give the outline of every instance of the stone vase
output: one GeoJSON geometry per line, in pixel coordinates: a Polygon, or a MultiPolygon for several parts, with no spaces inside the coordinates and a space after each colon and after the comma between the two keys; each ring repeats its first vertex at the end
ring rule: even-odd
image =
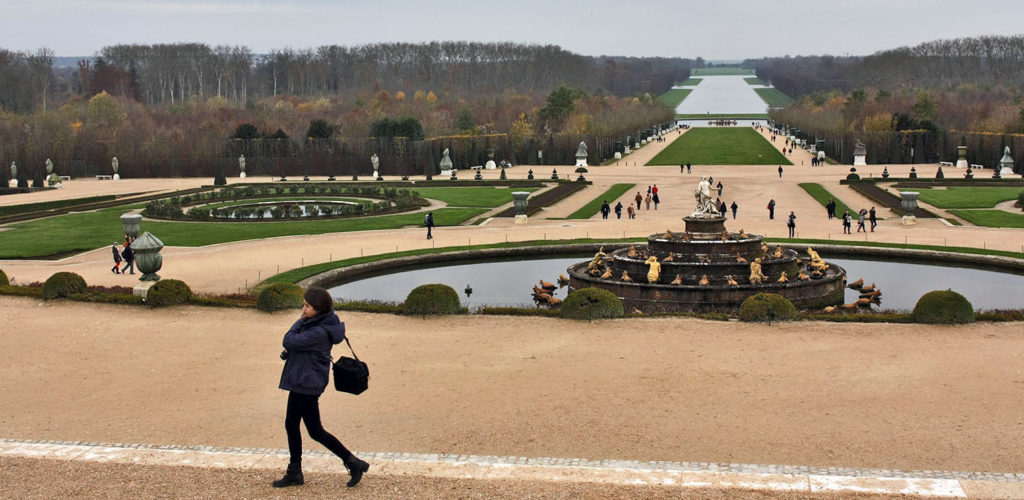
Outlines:
{"type": "Polygon", "coordinates": [[[125,214],[120,217],[123,228],[123,233],[133,239],[137,238],[140,230],[142,215],[138,214],[125,214]]]}
{"type": "Polygon", "coordinates": [[[132,248],[134,252],[136,265],[143,274],[140,278],[140,281],[158,281],[161,277],[155,273],[160,270],[162,266],[162,257],[159,252],[163,248],[164,244],[156,237],[149,232],[145,232],[132,243],[132,248]]]}

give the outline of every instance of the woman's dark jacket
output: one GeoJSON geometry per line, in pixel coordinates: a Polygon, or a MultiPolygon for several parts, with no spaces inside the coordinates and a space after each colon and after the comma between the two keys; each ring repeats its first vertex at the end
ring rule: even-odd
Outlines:
{"type": "Polygon", "coordinates": [[[345,340],[345,326],[333,311],[309,318],[302,318],[294,323],[283,338],[283,347],[288,351],[279,386],[280,389],[308,395],[320,396],[327,386],[331,365],[331,347],[345,340]]]}

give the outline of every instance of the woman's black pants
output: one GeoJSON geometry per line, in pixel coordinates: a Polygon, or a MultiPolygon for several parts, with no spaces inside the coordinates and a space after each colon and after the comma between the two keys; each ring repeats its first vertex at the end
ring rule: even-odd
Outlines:
{"type": "Polygon", "coordinates": [[[300,420],[304,421],[310,437],[323,445],[340,458],[346,462],[352,457],[352,453],[344,447],[338,439],[323,429],[320,418],[318,402],[319,396],[306,395],[293,392],[289,392],[285,422],[290,455],[290,465],[297,466],[301,465],[302,449],[302,439],[300,431],[300,420]]]}

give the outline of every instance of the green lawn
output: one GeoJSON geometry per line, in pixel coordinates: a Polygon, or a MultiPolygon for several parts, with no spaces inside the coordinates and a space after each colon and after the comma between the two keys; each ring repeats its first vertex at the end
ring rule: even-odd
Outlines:
{"type": "Polygon", "coordinates": [[[762,99],[767,104],[770,106],[781,106],[783,107],[788,106],[794,102],[792,98],[775,88],[759,88],[754,90],[762,99]]]}
{"type": "Polygon", "coordinates": [[[691,76],[712,76],[735,75],[751,75],[755,74],[755,71],[750,69],[744,69],[737,67],[711,67],[707,68],[699,68],[691,70],[691,76]]]}
{"type": "Polygon", "coordinates": [[[674,84],[677,86],[696,86],[700,84],[702,80],[701,78],[687,78],[685,81],[674,84]]]}
{"type": "Polygon", "coordinates": [[[1024,190],[1020,187],[969,187],[951,186],[944,190],[927,189],[920,191],[920,200],[943,209],[968,208],[992,208],[998,203],[1017,199],[1020,193],[1024,190]]]}
{"type": "Polygon", "coordinates": [[[666,92],[657,98],[665,105],[674,109],[676,107],[692,92],[692,89],[671,89],[666,92]]]}
{"type": "MultiPolygon", "coordinates": [[[[194,222],[142,221],[142,230],[152,232],[168,246],[200,246],[235,241],[297,235],[387,229],[423,225],[423,213],[411,213],[383,216],[290,222],[194,222]]],[[[0,258],[30,258],[82,252],[110,245],[114,242],[123,240],[123,231],[119,216],[126,211],[144,206],[136,204],[30,221],[11,225],[11,229],[0,232],[0,258]]],[[[487,211],[483,208],[445,208],[434,211],[435,223],[440,226],[458,224],[487,211]]]]}
{"type": "Polygon", "coordinates": [[[836,203],[836,208],[835,213],[840,216],[843,212],[849,209],[851,214],[856,214],[856,211],[852,210],[837,197],[828,191],[825,187],[820,184],[814,183],[802,183],[798,185],[805,190],[810,195],[824,207],[829,201],[834,199],[836,203]]]}
{"type": "Polygon", "coordinates": [[[450,206],[465,207],[480,207],[493,208],[512,201],[512,191],[518,191],[532,192],[537,188],[517,188],[513,189],[505,188],[500,189],[493,187],[416,187],[411,190],[418,192],[421,197],[439,200],[445,202],[450,206]]]}
{"type": "Polygon", "coordinates": [[[1011,213],[999,210],[967,210],[955,209],[948,211],[951,213],[978,226],[1005,228],[1024,228],[1024,214],[1011,213]]]}
{"type": "Polygon", "coordinates": [[[735,127],[712,128],[697,127],[680,136],[646,165],[677,165],[688,162],[699,165],[788,165],[792,164],[762,136],[753,129],[745,127],[735,127]]]}
{"type": "Polygon", "coordinates": [[[730,114],[726,115],[720,114],[715,114],[700,113],[696,114],[676,114],[674,119],[703,119],[714,120],[726,118],[731,119],[768,119],[769,115],[765,113],[730,114]]]}
{"type": "Polygon", "coordinates": [[[759,78],[755,77],[750,77],[752,78],[744,78],[744,81],[748,83],[750,85],[766,85],[768,84],[759,78]]]}
{"type": "Polygon", "coordinates": [[[587,219],[598,213],[603,202],[606,200],[614,207],[613,202],[621,196],[635,187],[635,184],[615,184],[602,194],[567,217],[569,219],[587,219]]]}

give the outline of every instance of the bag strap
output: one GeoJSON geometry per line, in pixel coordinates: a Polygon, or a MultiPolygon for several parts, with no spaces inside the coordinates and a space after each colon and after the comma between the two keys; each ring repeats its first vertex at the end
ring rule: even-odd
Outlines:
{"type": "Polygon", "coordinates": [[[353,355],[354,358],[358,361],[359,359],[357,355],[355,354],[347,337],[346,335],[345,339],[346,343],[348,346],[353,355]]]}

